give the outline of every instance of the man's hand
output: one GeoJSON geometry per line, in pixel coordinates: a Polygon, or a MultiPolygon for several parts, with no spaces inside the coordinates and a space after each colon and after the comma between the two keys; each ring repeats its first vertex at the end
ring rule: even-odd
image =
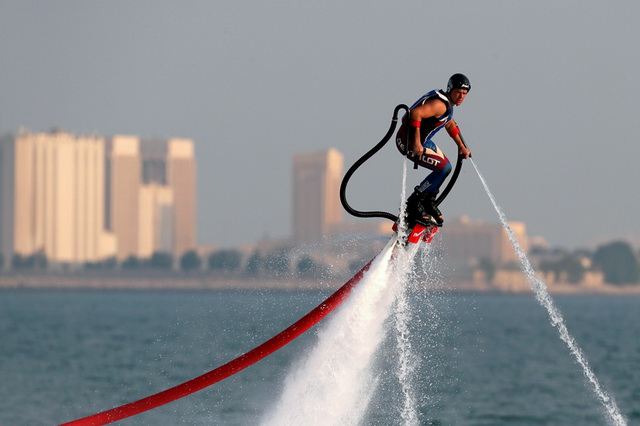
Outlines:
{"type": "Polygon", "coordinates": [[[417,156],[419,157],[420,156],[423,154],[425,149],[419,141],[414,141],[413,146],[412,152],[417,156]]]}
{"type": "Polygon", "coordinates": [[[471,157],[471,153],[469,149],[465,146],[463,145],[459,147],[459,155],[465,156],[463,157],[466,159],[467,159],[471,157]]]}

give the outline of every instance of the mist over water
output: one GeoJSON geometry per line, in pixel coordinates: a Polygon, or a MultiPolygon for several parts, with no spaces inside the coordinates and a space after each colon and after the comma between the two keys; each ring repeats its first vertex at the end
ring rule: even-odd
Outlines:
{"type": "Polygon", "coordinates": [[[486,182],[475,163],[471,160],[474,167],[507,233],[510,241],[519,258],[524,273],[529,282],[538,302],[547,310],[551,323],[557,330],[561,339],[567,346],[571,353],[582,368],[584,376],[587,380],[596,396],[605,409],[611,424],[616,425],[626,425],[627,421],[622,415],[615,401],[607,392],[603,390],[597,378],[591,369],[585,356],[566,326],[563,316],[554,304],[552,299],[548,292],[546,284],[538,278],[526,254],[519,244],[513,231],[508,224],[507,218],[497,203],[486,182]]]}

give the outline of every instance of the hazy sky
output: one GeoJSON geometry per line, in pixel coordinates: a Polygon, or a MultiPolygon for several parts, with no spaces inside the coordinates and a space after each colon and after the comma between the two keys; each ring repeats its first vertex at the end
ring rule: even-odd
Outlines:
{"type": "MultiPolygon", "coordinates": [[[[147,137],[185,137],[195,140],[198,166],[198,243],[232,246],[266,237],[278,238],[291,235],[292,155],[335,147],[345,155],[346,168],[386,134],[395,105],[411,102],[428,90],[444,87],[449,76],[459,71],[471,78],[472,90],[455,115],[478,166],[508,218],[526,222],[530,235],[545,237],[554,247],[590,247],[613,238],[627,237],[640,242],[638,189],[640,149],[637,128],[640,117],[639,1],[602,2],[593,0],[481,1],[146,1],[0,1],[0,133],[14,132],[22,126],[41,132],[56,126],[75,133],[132,134],[147,137]]],[[[355,208],[398,211],[403,159],[391,143],[355,176],[348,195],[355,208]]],[[[455,190],[441,207],[446,218],[463,215],[490,222],[499,221],[472,167],[468,162],[455,190]]],[[[436,141],[451,158],[456,158],[453,143],[443,131],[436,141]]],[[[411,188],[426,175],[411,169],[408,177],[411,188]]]]}

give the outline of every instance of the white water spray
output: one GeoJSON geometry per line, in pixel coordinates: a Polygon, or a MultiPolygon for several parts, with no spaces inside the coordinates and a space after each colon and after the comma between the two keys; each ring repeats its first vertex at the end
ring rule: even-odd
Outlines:
{"type": "Polygon", "coordinates": [[[405,292],[408,275],[412,273],[412,265],[420,246],[412,244],[405,249],[398,247],[394,236],[382,251],[351,295],[338,309],[318,334],[318,341],[305,357],[294,366],[286,379],[283,392],[275,407],[263,420],[262,425],[354,425],[361,424],[378,385],[378,372],[374,367],[376,353],[385,339],[390,328],[389,319],[393,314],[396,333],[396,348],[398,352],[398,366],[397,375],[402,395],[399,424],[410,426],[419,426],[417,394],[412,385],[417,356],[412,353],[409,332],[410,310],[405,292]]]}
{"type": "MultiPolygon", "coordinates": [[[[403,425],[419,425],[417,404],[411,378],[415,363],[409,340],[409,306],[404,292],[413,261],[418,250],[418,245],[412,245],[405,250],[397,250],[396,240],[403,237],[401,231],[399,237],[393,237],[372,264],[360,283],[319,332],[317,345],[294,366],[286,379],[283,392],[275,407],[263,420],[262,425],[356,425],[362,422],[369,404],[376,391],[378,380],[374,367],[375,355],[385,338],[389,327],[388,320],[395,310],[394,322],[397,332],[396,344],[399,359],[397,378],[400,383],[403,402],[399,410],[403,425]]],[[[402,200],[404,201],[407,166],[404,162],[402,200]]]]}
{"type": "Polygon", "coordinates": [[[292,370],[286,380],[282,396],[273,411],[269,413],[263,424],[268,425],[355,425],[360,422],[376,389],[376,379],[372,373],[372,364],[375,352],[384,338],[384,323],[388,316],[395,297],[394,285],[389,280],[388,274],[391,256],[396,241],[393,237],[373,263],[359,285],[355,288],[350,296],[334,314],[324,328],[319,331],[317,345],[292,370]]]}
{"type": "MultiPolygon", "coordinates": [[[[396,374],[401,393],[400,410],[400,424],[407,426],[418,426],[420,423],[418,411],[419,405],[417,391],[414,387],[414,372],[418,369],[419,360],[413,350],[411,343],[411,336],[409,325],[412,318],[412,314],[407,292],[413,269],[416,255],[419,251],[420,244],[412,244],[405,250],[396,250],[390,278],[400,283],[395,296],[395,305],[393,321],[395,332],[396,351],[398,356],[396,374]]],[[[408,235],[405,220],[406,181],[409,161],[403,161],[402,190],[400,196],[400,223],[398,235],[399,240],[405,240],[408,235]]]]}
{"type": "Polygon", "coordinates": [[[396,374],[401,393],[400,416],[401,424],[407,426],[420,425],[418,410],[419,406],[417,390],[415,389],[414,374],[419,365],[419,358],[415,353],[412,347],[409,325],[412,319],[412,315],[408,293],[408,282],[410,281],[415,259],[419,249],[420,245],[410,245],[407,250],[398,250],[394,259],[392,277],[402,283],[397,291],[393,322],[395,330],[395,339],[397,355],[398,356],[396,374]]]}
{"type": "Polygon", "coordinates": [[[479,171],[475,163],[472,159],[471,161],[495,209],[499,216],[503,226],[508,233],[508,237],[514,249],[520,260],[523,271],[532,288],[539,303],[547,310],[552,324],[558,331],[561,340],[565,342],[571,353],[582,367],[584,376],[592,386],[594,392],[604,407],[612,424],[617,425],[626,425],[627,422],[620,412],[613,398],[602,389],[597,378],[591,369],[586,358],[567,328],[561,314],[554,304],[548,292],[546,284],[538,278],[528,258],[516,239],[515,234],[508,224],[506,217],[498,205],[485,180],[479,171]]]}
{"type": "Polygon", "coordinates": [[[403,425],[418,425],[419,423],[416,407],[417,407],[417,397],[411,378],[416,369],[417,365],[416,361],[413,356],[413,352],[410,339],[409,323],[411,315],[406,293],[406,287],[403,288],[397,302],[395,322],[396,334],[396,344],[399,356],[397,375],[402,395],[402,405],[400,413],[403,425]]]}

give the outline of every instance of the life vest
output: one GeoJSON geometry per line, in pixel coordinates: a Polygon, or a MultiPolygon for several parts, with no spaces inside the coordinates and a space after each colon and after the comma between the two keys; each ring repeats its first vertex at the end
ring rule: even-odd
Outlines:
{"type": "MultiPolygon", "coordinates": [[[[423,143],[431,138],[450,121],[453,116],[454,108],[443,90],[432,90],[424,95],[413,104],[410,109],[423,105],[427,102],[434,99],[438,99],[445,103],[446,107],[445,113],[438,117],[430,117],[422,119],[420,129],[420,133],[423,143]]],[[[403,125],[406,125],[406,116],[403,120],[403,125]]]]}
{"type": "MultiPolygon", "coordinates": [[[[434,99],[438,99],[445,103],[446,107],[445,113],[438,117],[430,117],[422,119],[421,123],[420,132],[423,146],[437,149],[434,142],[430,140],[439,130],[445,126],[447,122],[452,119],[454,106],[450,102],[444,91],[440,90],[433,90],[425,94],[421,97],[412,105],[410,109],[423,105],[427,102],[434,99]]],[[[402,123],[396,135],[396,146],[400,152],[411,157],[411,148],[406,146],[407,136],[407,125],[408,115],[405,115],[402,120],[402,123]]],[[[411,138],[414,130],[410,129],[409,137],[411,138]]]]}

